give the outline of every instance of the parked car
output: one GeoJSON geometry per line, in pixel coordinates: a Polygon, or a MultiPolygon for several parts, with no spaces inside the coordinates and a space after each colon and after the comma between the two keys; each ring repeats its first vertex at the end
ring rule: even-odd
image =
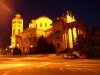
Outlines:
{"type": "Polygon", "coordinates": [[[86,59],[87,58],[85,54],[81,54],[77,57],[80,59],[86,59]]]}
{"type": "Polygon", "coordinates": [[[71,53],[69,54],[64,54],[64,58],[69,59],[78,59],[78,56],[75,54],[71,53]]]}

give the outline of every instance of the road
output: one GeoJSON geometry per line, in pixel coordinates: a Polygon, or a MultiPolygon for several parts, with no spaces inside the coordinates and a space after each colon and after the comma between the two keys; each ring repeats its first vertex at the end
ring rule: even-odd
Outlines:
{"type": "Polygon", "coordinates": [[[100,75],[100,60],[94,60],[92,59],[93,60],[87,59],[68,59],[70,60],[66,59],[49,59],[48,57],[46,58],[42,58],[26,57],[22,58],[18,57],[16,58],[9,58],[9,60],[1,60],[0,58],[0,75],[100,75]]]}

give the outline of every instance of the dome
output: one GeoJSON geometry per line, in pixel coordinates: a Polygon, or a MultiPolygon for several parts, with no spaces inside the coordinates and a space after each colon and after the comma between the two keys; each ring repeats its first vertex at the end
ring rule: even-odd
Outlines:
{"type": "Polygon", "coordinates": [[[20,18],[22,16],[18,13],[14,16],[16,16],[16,18],[20,18]]]}
{"type": "Polygon", "coordinates": [[[33,19],[32,18],[31,23],[34,23],[36,21],[33,19]]]}
{"type": "Polygon", "coordinates": [[[40,16],[37,20],[36,18],[37,23],[39,21],[43,21],[41,22],[46,21],[44,22],[48,21],[52,23],[52,20],[49,18],[43,15],[44,16],[40,16]]]}
{"type": "Polygon", "coordinates": [[[51,19],[47,17],[43,15],[38,18],[39,19],[49,19],[49,20],[51,19]]]}

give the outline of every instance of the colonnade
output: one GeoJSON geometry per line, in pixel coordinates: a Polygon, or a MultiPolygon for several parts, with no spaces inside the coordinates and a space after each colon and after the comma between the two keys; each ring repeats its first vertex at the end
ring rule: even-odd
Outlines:
{"type": "Polygon", "coordinates": [[[74,41],[75,43],[76,41],[76,37],[77,39],[78,32],[77,28],[73,27],[74,28],[69,28],[68,31],[66,31],[63,35],[63,44],[65,49],[68,48],[73,48],[74,41]]]}

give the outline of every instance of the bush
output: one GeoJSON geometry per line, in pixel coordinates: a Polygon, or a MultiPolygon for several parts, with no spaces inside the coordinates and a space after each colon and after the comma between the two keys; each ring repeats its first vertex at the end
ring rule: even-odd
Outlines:
{"type": "Polygon", "coordinates": [[[21,50],[17,47],[15,47],[13,51],[13,55],[21,55],[22,54],[21,50]]]}

